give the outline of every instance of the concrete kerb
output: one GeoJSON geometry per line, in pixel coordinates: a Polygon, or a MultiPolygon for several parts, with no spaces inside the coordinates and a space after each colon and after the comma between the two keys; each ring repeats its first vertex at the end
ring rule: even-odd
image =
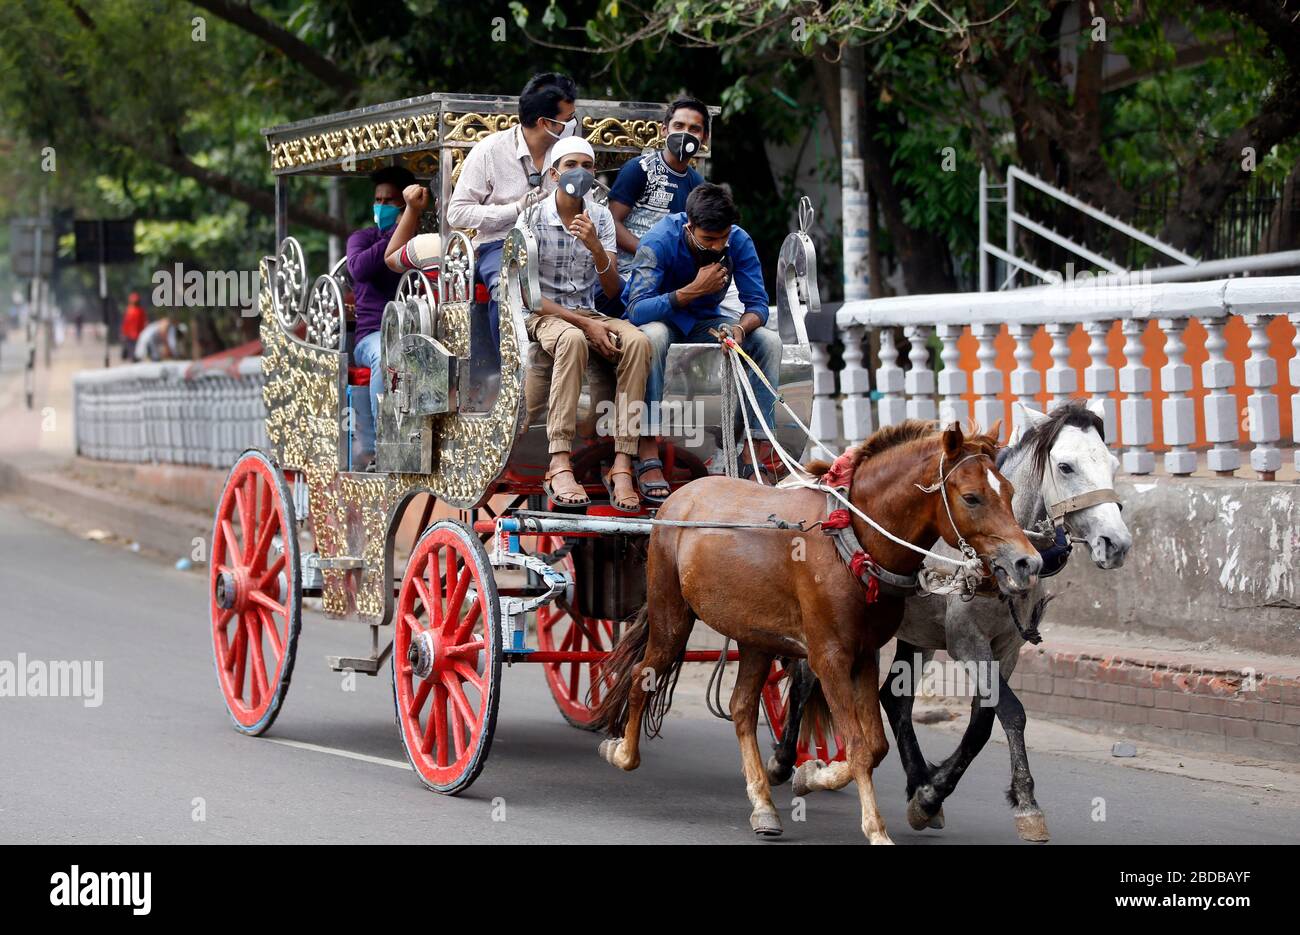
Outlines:
{"type": "Polygon", "coordinates": [[[128,491],[107,489],[86,484],[69,475],[66,470],[28,470],[9,462],[0,461],[0,493],[15,497],[33,512],[52,514],[81,533],[98,530],[173,558],[193,558],[198,539],[204,544],[200,555],[206,558],[206,542],[211,537],[212,514],[153,500],[145,490],[134,496],[128,491]]]}

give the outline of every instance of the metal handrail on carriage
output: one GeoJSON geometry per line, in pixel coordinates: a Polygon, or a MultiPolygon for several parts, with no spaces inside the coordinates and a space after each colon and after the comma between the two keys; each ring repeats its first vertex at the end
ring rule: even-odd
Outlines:
{"type": "MultiPolygon", "coordinates": [[[[421,271],[408,272],[383,315],[380,342],[386,389],[375,414],[377,471],[353,473],[349,466],[347,269],[343,262],[312,280],[301,244],[287,232],[288,183],[293,176],[365,173],[396,160],[435,183],[445,206],[457,167],[475,141],[517,122],[514,98],[433,94],[265,130],[276,182],[278,253],[263,260],[260,301],[268,450],[246,452],[233,467],[218,504],[211,551],[211,618],[218,680],[236,728],[253,736],[269,729],[284,701],[296,654],[303,597],[317,597],[328,616],[356,616],[372,630],[369,655],[328,657],[332,668],[376,675],[391,654],[397,718],[406,755],[423,783],[438,792],[459,793],[478,775],[491,744],[504,662],[541,662],[560,712],[575,726],[587,728],[604,687],[599,666],[616,641],[622,621],[644,601],[643,539],[651,523],[605,517],[608,507],[540,526],[528,509],[542,506],[539,483],[547,447],[537,384],[547,376],[546,359],[525,333],[523,318],[540,304],[535,243],[523,228],[512,229],[502,250],[499,343],[491,348],[483,309],[476,306],[472,238],[436,219],[443,249],[435,288],[421,271]],[[421,496],[425,503],[405,569],[397,579],[394,566],[402,520],[421,496]],[[458,519],[434,518],[435,503],[461,511],[458,519]]],[[[783,245],[777,270],[777,308],[767,324],[784,339],[780,390],[806,417],[811,407],[811,358],[804,318],[819,308],[811,210],[805,198],[796,230],[783,245]]],[[[665,402],[703,412],[701,432],[665,432],[666,460],[674,487],[704,472],[708,453],[690,448],[721,439],[720,398],[727,375],[718,344],[673,346],[665,402]]],[[[662,142],[661,105],[579,100],[582,130],[597,152],[598,173],[662,142]]],[[[574,464],[597,471],[610,446],[593,429],[603,375],[593,360],[582,405],[574,464]]],[[[782,423],[776,429],[786,447],[803,448],[796,424],[782,423]]],[[[717,661],[719,650],[695,650],[688,660],[717,661]]]]}

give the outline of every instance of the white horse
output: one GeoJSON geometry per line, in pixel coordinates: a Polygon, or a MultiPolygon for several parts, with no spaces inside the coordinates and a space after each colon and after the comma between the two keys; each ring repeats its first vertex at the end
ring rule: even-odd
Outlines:
{"type": "MultiPolygon", "coordinates": [[[[1024,743],[1025,710],[1007,683],[1026,641],[1041,642],[1037,628],[1051,595],[1042,579],[1063,567],[1072,542],[1086,544],[1098,568],[1120,568],[1133,542],[1114,493],[1114,477],[1120,463],[1105,445],[1100,409],[1075,400],[1047,415],[1019,403],[1013,404],[1017,427],[999,458],[999,470],[1014,486],[1013,509],[1023,528],[1044,530],[1044,571],[1037,585],[1018,598],[917,597],[910,600],[897,636],[897,650],[881,695],[907,776],[908,820],[914,829],[943,827],[942,803],[989,738],[995,712],[1003,727],[1010,749],[1012,776],[1008,797],[1021,839],[1046,842],[1049,836],[1044,816],[1036,801],[1024,743]],[[936,767],[925,762],[911,720],[915,690],[925,666],[939,648],[976,675],[971,720],[956,751],[936,767]]],[[[768,764],[770,780],[780,783],[791,775],[802,716],[806,708],[805,737],[815,729],[815,719],[828,720],[815,678],[805,661],[791,666],[790,701],[781,741],[768,764]]],[[[834,787],[839,773],[812,759],[794,771],[794,794],[834,787]]]]}

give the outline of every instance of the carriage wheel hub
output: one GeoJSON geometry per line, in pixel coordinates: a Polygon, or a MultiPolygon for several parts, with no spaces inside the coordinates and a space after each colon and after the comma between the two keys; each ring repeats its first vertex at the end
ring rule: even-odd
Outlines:
{"type": "Polygon", "coordinates": [[[238,612],[244,612],[249,602],[249,595],[254,589],[254,584],[247,568],[235,567],[229,571],[219,573],[213,587],[213,597],[216,604],[222,610],[234,609],[238,612]]]}
{"type": "Polygon", "coordinates": [[[214,587],[214,599],[219,608],[226,610],[234,608],[239,601],[239,590],[235,574],[228,572],[218,574],[214,587]]]}
{"type": "Polygon", "coordinates": [[[419,633],[411,643],[408,653],[408,661],[412,664],[413,674],[419,678],[426,678],[433,672],[436,655],[436,649],[434,635],[430,630],[419,633]]]}

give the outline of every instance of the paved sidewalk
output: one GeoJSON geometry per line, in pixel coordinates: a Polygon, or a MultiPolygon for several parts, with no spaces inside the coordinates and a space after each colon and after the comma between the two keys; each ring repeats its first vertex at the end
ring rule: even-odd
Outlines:
{"type": "MultiPolygon", "coordinates": [[[[26,408],[24,385],[25,343],[6,342],[0,360],[0,493],[18,496],[29,513],[54,520],[80,534],[109,537],[135,543],[173,558],[191,553],[193,537],[210,535],[212,497],[201,511],[197,494],[191,504],[176,501],[147,476],[119,474],[120,484],[106,483],[98,470],[79,473],[75,456],[73,378],[79,371],[103,368],[104,342],[87,327],[82,343],[78,343],[69,328],[65,342],[53,350],[50,368],[44,365],[44,347],[38,342],[33,409],[26,408]]],[[[117,346],[109,348],[111,365],[123,366],[117,346]]],[[[107,473],[120,466],[103,466],[107,473]]],[[[202,489],[203,480],[191,481],[202,489]]]]}
{"type": "MultiPolygon", "coordinates": [[[[24,381],[26,345],[23,341],[6,340],[0,358],[0,460],[32,467],[56,464],[71,457],[74,453],[73,378],[78,371],[103,368],[104,343],[87,327],[81,344],[77,342],[70,328],[63,344],[53,349],[50,368],[44,365],[43,336],[38,339],[34,387],[34,404],[30,410],[25,405],[24,381]]],[[[117,347],[110,347],[110,359],[115,366],[120,364],[117,347]]]]}
{"type": "Polygon", "coordinates": [[[1044,643],[1022,649],[1018,667],[1009,682],[1030,712],[1068,720],[1081,725],[1193,751],[1263,757],[1300,763],[1300,660],[1179,641],[1134,636],[1113,631],[1050,624],[1043,627],[1044,643]]]}

